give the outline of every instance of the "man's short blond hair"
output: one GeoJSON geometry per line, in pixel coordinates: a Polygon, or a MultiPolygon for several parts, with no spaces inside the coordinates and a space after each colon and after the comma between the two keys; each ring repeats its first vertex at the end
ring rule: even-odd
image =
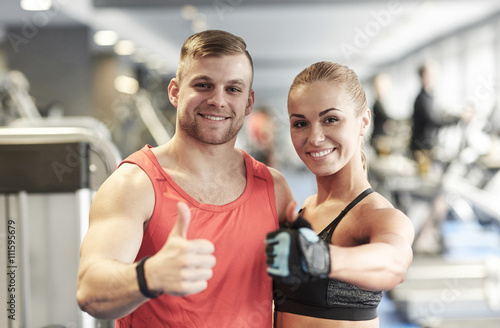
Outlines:
{"type": "Polygon", "coordinates": [[[249,60],[252,71],[252,75],[251,84],[253,80],[253,61],[247,49],[247,45],[243,39],[228,32],[219,30],[207,30],[195,34],[189,37],[184,43],[182,47],[176,75],[177,81],[181,81],[189,64],[189,61],[195,58],[200,58],[208,56],[221,56],[228,55],[245,54],[249,60]]]}

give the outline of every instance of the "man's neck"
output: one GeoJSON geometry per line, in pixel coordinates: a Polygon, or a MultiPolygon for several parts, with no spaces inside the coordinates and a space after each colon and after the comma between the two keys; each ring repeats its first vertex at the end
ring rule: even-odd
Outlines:
{"type": "Polygon", "coordinates": [[[244,192],[246,185],[246,168],[243,153],[239,150],[235,149],[233,145],[207,145],[203,147],[193,147],[174,138],[169,143],[153,149],[153,152],[167,174],[188,194],[199,202],[208,204],[221,205],[227,204],[235,200],[244,192]]]}
{"type": "Polygon", "coordinates": [[[227,172],[233,170],[242,164],[242,153],[234,147],[235,143],[234,141],[219,145],[214,145],[202,143],[195,141],[188,140],[174,136],[168,143],[156,148],[155,155],[159,156],[160,163],[167,162],[170,168],[175,168],[176,171],[197,176],[208,176],[222,172],[227,172]]]}

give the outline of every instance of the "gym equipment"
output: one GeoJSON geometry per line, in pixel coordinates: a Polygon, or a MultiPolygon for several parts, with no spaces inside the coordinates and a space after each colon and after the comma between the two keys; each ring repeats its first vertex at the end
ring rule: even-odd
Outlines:
{"type": "Polygon", "coordinates": [[[0,302],[8,307],[0,317],[0,326],[10,328],[54,326],[91,328],[104,326],[107,322],[100,322],[80,310],[76,302],[76,283],[79,260],[79,246],[88,226],[88,215],[93,194],[103,181],[117,166],[121,160],[118,150],[104,133],[87,127],[12,127],[0,128],[0,247],[8,257],[0,257],[0,265],[8,274],[0,276],[0,302]]]}
{"type": "Polygon", "coordinates": [[[453,261],[440,257],[417,257],[410,268],[405,282],[387,293],[399,312],[406,321],[415,323],[422,327],[484,327],[490,327],[489,324],[494,323],[496,328],[500,322],[500,257],[495,257],[474,261],[453,261]]]}
{"type": "Polygon", "coordinates": [[[500,189],[500,157],[485,155],[471,145],[465,143],[466,147],[459,149],[455,157],[436,160],[432,171],[422,176],[413,162],[407,158],[395,155],[382,158],[371,165],[371,175],[378,184],[376,188],[386,194],[399,209],[403,210],[414,223],[416,234],[414,245],[414,253],[415,257],[404,282],[387,293],[398,312],[404,320],[422,327],[479,327],[486,328],[500,326],[500,204],[497,199],[500,189]]]}
{"type": "MultiPolygon", "coordinates": [[[[6,96],[11,104],[12,110],[6,111],[4,112],[9,112],[9,116],[5,113],[6,124],[10,123],[10,120],[20,117],[29,119],[30,120],[38,120],[42,118],[37,108],[29,94],[29,83],[24,74],[19,71],[10,71],[0,77],[0,96],[6,96]]],[[[0,109],[2,109],[2,105],[0,105],[0,109]]]]}

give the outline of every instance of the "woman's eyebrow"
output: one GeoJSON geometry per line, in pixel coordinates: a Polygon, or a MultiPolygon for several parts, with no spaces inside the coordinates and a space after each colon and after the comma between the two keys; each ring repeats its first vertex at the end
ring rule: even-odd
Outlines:
{"type": "MultiPolygon", "coordinates": [[[[321,117],[327,114],[328,112],[333,111],[339,111],[341,110],[333,107],[331,108],[330,108],[320,112],[318,116],[321,117]]],[[[305,116],[301,114],[291,114],[289,118],[296,117],[301,118],[305,118],[305,116]]]]}
{"type": "Polygon", "coordinates": [[[341,110],[333,107],[328,109],[327,109],[319,113],[319,117],[326,115],[328,112],[333,111],[339,111],[341,110]]]}

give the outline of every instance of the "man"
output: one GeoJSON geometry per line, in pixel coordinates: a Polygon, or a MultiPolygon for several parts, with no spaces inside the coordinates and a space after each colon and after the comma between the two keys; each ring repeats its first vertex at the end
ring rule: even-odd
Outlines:
{"type": "Polygon", "coordinates": [[[413,123],[413,129],[410,147],[414,153],[420,151],[430,152],[436,142],[437,134],[438,129],[441,125],[437,118],[439,116],[435,112],[433,101],[433,92],[434,90],[436,65],[432,62],[420,66],[418,72],[422,86],[420,91],[414,102],[413,123]]]}
{"type": "Polygon", "coordinates": [[[252,60],[242,39],[224,31],[210,30],[188,37],[182,48],[177,74],[168,87],[170,101],[177,109],[177,131],[168,143],[154,148],[147,146],[127,158],[99,189],[91,206],[89,231],[82,242],[77,297],[80,308],[97,318],[116,319],[116,327],[271,327],[272,281],[267,277],[264,248],[265,235],[278,227],[278,221],[285,217],[286,206],[292,201],[291,190],[282,175],[234,147],[237,134],[254,103],[252,60]]]}
{"type": "Polygon", "coordinates": [[[387,139],[388,129],[387,124],[392,118],[387,114],[386,103],[391,87],[392,82],[388,74],[384,73],[378,73],[373,80],[373,87],[375,95],[375,100],[372,107],[372,118],[373,128],[370,140],[378,156],[389,151],[387,143],[387,139]]]}
{"type": "Polygon", "coordinates": [[[430,164],[433,158],[432,152],[434,147],[438,144],[438,133],[439,129],[445,126],[459,123],[460,117],[440,115],[434,103],[434,96],[435,84],[437,79],[438,67],[437,63],[433,61],[428,61],[419,67],[418,72],[421,83],[421,89],[414,102],[414,109],[412,118],[413,122],[412,133],[410,143],[410,149],[414,157],[420,165],[425,164],[430,164]]]}

